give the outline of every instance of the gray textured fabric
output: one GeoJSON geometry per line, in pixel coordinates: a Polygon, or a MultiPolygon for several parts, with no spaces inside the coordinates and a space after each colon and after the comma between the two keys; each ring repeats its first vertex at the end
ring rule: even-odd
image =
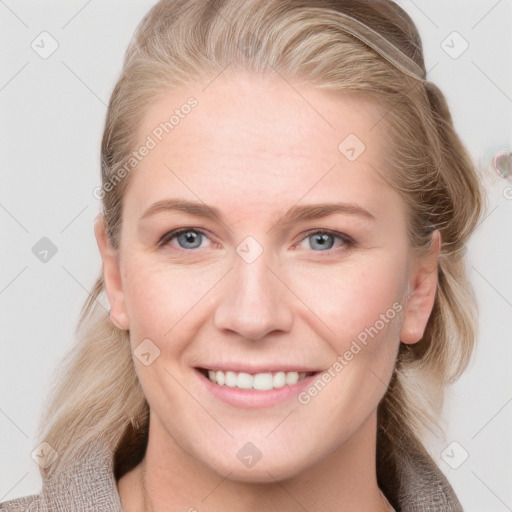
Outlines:
{"type": "MultiPolygon", "coordinates": [[[[122,512],[122,507],[113,471],[113,456],[103,445],[99,444],[92,447],[86,457],[76,463],[58,480],[50,479],[44,482],[41,494],[16,499],[0,504],[0,510],[14,512],[122,512]]],[[[426,460],[418,461],[411,458],[406,467],[402,468],[399,488],[400,500],[396,512],[462,512],[463,510],[452,488],[438,467],[426,460]],[[427,466],[429,473],[424,473],[427,466]]]]}
{"type": "Polygon", "coordinates": [[[13,500],[0,505],[0,510],[4,511],[57,512],[118,512],[123,511],[113,471],[113,456],[102,442],[98,444],[90,447],[86,457],[74,463],[58,480],[51,478],[44,482],[40,494],[13,500]]]}

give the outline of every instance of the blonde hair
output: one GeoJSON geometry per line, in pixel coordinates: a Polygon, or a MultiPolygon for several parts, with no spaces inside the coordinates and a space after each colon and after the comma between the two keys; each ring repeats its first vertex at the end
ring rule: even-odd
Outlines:
{"type": "MultiPolygon", "coordinates": [[[[465,268],[465,244],[476,227],[486,200],[471,159],[455,131],[445,98],[436,85],[407,76],[359,40],[343,31],[339,12],[350,15],[382,35],[425,71],[421,40],[410,17],[392,1],[332,0],[176,0],[158,2],[142,20],[125,54],[123,70],[110,99],[101,150],[103,184],[112,183],[134,150],[136,129],[149,105],[172,88],[183,88],[192,83],[208,82],[222,72],[278,73],[287,80],[336,92],[355,94],[377,101],[385,113],[381,121],[391,128],[385,131],[392,152],[389,181],[402,195],[409,211],[409,235],[411,247],[428,250],[432,232],[438,228],[443,238],[438,268],[438,288],[433,309],[422,340],[414,345],[401,344],[391,383],[378,409],[377,467],[380,485],[395,502],[397,490],[392,487],[409,455],[426,453],[420,440],[428,429],[437,428],[447,385],[459,377],[469,362],[475,342],[477,305],[465,268]]],[[[77,329],[77,343],[63,363],[63,374],[42,419],[40,439],[55,447],[60,457],[48,468],[42,470],[43,479],[60,472],[98,437],[106,438],[116,458],[116,470],[118,478],[143,458],[148,428],[148,406],[134,370],[128,332],[115,328],[98,299],[105,290],[101,274],[83,307],[77,329]]],[[[129,173],[101,198],[108,242],[118,250],[123,196],[130,179],[129,173]]]]}

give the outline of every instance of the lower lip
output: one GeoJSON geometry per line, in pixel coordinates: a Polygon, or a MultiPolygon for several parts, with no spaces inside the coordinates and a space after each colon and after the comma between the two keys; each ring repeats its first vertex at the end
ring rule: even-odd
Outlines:
{"type": "Polygon", "coordinates": [[[270,407],[280,404],[285,401],[295,398],[305,388],[318,376],[318,372],[309,376],[293,385],[286,385],[280,388],[275,388],[263,391],[251,389],[242,389],[235,387],[222,386],[214,383],[199,370],[195,370],[202,384],[210,394],[226,403],[239,408],[246,409],[257,409],[270,407]]]}

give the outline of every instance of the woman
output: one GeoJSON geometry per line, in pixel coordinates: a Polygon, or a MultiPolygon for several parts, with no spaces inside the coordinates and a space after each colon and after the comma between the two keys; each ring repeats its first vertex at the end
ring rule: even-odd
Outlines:
{"type": "Polygon", "coordinates": [[[81,314],[77,343],[41,424],[43,492],[0,505],[3,510],[200,511],[227,510],[462,511],[455,493],[421,442],[426,430],[436,428],[446,386],[464,371],[474,346],[476,304],[464,267],[464,248],[482,213],[484,197],[470,158],[454,130],[443,94],[426,77],[420,38],[410,17],[392,1],[334,0],[179,0],[159,2],[142,21],[126,54],[123,71],[109,104],[102,146],[102,209],[94,228],[104,267],[81,314]],[[104,291],[112,309],[105,313],[97,300],[104,291]]]}

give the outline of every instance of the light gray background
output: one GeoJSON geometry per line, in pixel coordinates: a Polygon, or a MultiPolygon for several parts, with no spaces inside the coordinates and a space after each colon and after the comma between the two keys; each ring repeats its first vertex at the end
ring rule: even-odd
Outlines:
{"type": "MultiPolygon", "coordinates": [[[[73,332],[80,308],[102,266],[93,233],[93,221],[100,208],[92,190],[100,184],[99,149],[107,101],[121,68],[123,53],[137,24],[154,1],[71,0],[57,1],[0,0],[2,66],[0,72],[1,142],[1,167],[0,213],[4,251],[0,272],[0,312],[3,329],[0,362],[0,502],[40,491],[39,468],[31,458],[37,422],[55,365],[73,343],[73,332]],[[58,43],[58,49],[44,60],[30,46],[46,30],[58,43]],[[40,238],[47,237],[57,246],[57,253],[44,264],[31,251],[40,238]]],[[[500,149],[512,149],[512,38],[511,34],[512,0],[400,0],[417,24],[424,42],[429,80],[436,82],[447,96],[457,130],[481,168],[490,203],[487,217],[468,246],[471,278],[480,301],[480,332],[478,349],[467,373],[452,387],[445,415],[446,439],[431,438],[428,446],[468,511],[512,511],[512,437],[512,388],[509,368],[512,362],[512,279],[511,262],[512,182],[499,178],[489,165],[492,155],[500,149]],[[470,45],[457,59],[464,43],[454,30],[470,45]]]]}

